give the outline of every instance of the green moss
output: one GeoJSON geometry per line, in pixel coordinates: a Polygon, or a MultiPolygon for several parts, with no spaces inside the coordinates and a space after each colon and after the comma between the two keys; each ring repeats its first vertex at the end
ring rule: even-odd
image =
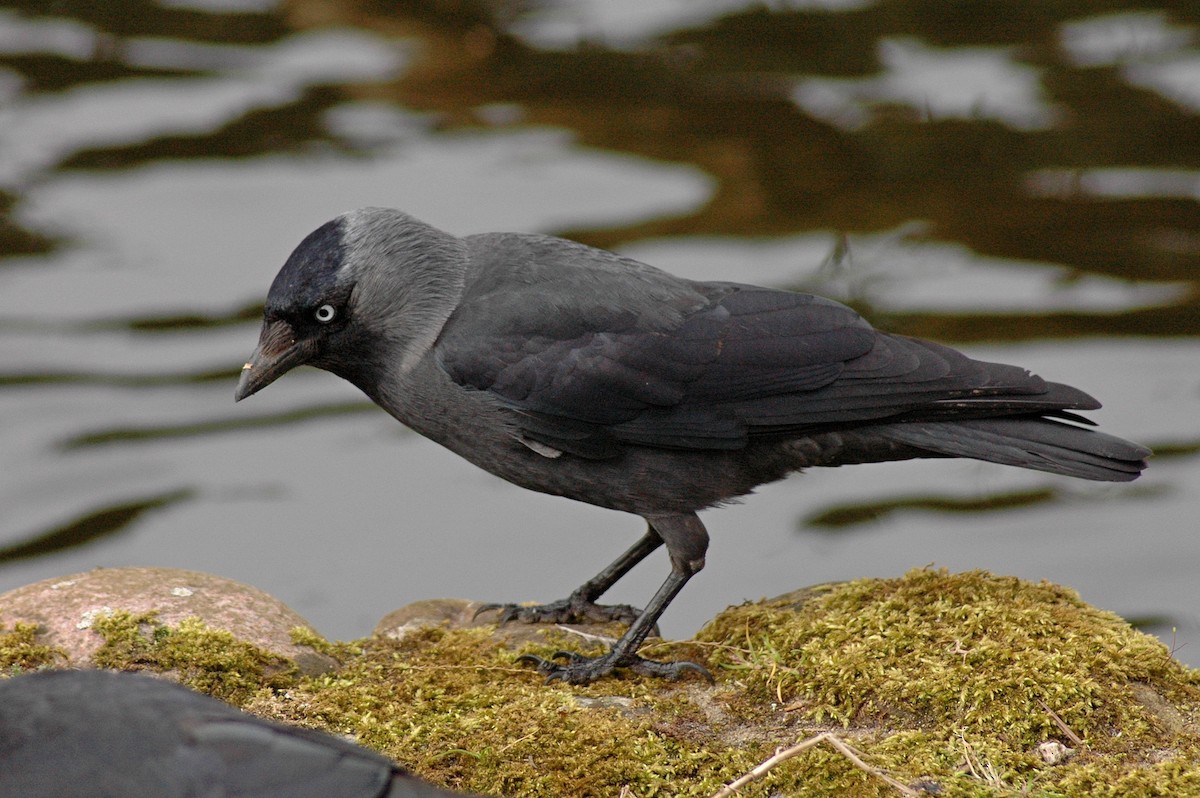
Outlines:
{"type": "Polygon", "coordinates": [[[1182,794],[1200,775],[1200,673],[1177,663],[1159,641],[1134,629],[1115,615],[1088,606],[1071,590],[976,572],[952,575],[944,571],[916,570],[897,580],[862,580],[837,586],[820,595],[751,604],[725,611],[698,635],[698,640],[724,644],[713,652],[712,664],[733,674],[745,689],[740,699],[745,709],[774,704],[814,727],[832,724],[851,734],[871,736],[871,761],[905,782],[934,777],[948,795],[1018,794],[1026,784],[1045,794],[1083,795],[1082,784],[1124,784],[1122,795],[1182,794]],[[1080,749],[1067,763],[1047,767],[1036,754],[1037,744],[1055,739],[1080,749]],[[1056,723],[1055,714],[1084,744],[1076,746],[1056,723]],[[969,763],[979,776],[955,772],[969,763]]]}
{"type": "Polygon", "coordinates": [[[66,653],[60,649],[37,642],[38,624],[17,622],[10,631],[0,631],[0,669],[22,671],[64,664],[67,659],[66,653]]]}
{"type": "Polygon", "coordinates": [[[354,643],[337,643],[328,641],[311,628],[298,625],[290,630],[290,640],[296,647],[306,647],[318,653],[331,657],[336,660],[341,661],[361,654],[361,646],[354,643]]]}
{"type": "Polygon", "coordinates": [[[283,688],[295,682],[295,669],[286,658],[273,654],[235,637],[227,631],[210,628],[197,618],[185,618],[176,626],[169,626],[157,621],[155,613],[132,614],[123,610],[95,618],[92,628],[104,638],[104,643],[92,657],[96,667],[124,670],[140,670],[175,671],[183,684],[238,705],[262,687],[283,688]]]}
{"type": "Polygon", "coordinates": [[[281,719],[352,734],[358,741],[384,752],[430,780],[461,789],[507,795],[554,796],[615,796],[627,784],[636,796],[708,794],[755,763],[758,752],[730,751],[726,745],[711,751],[675,727],[703,716],[686,696],[699,687],[691,682],[673,687],[639,679],[612,679],[586,688],[543,685],[543,678],[514,659],[527,650],[543,655],[578,644],[561,634],[548,633],[548,644],[509,650],[487,629],[424,629],[398,640],[365,641],[361,656],[348,661],[338,674],[305,680],[284,695],[263,694],[248,708],[281,719]],[[610,703],[599,708],[588,699],[610,703]]]}

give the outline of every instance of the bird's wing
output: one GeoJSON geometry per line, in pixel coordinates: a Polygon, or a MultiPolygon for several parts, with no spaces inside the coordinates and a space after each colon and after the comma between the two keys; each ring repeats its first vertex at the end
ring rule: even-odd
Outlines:
{"type": "Polygon", "coordinates": [[[996,413],[997,396],[1019,403],[1046,391],[1046,384],[1019,368],[975,361],[946,347],[878,332],[852,310],[836,302],[804,294],[729,283],[698,283],[679,279],[633,261],[557,239],[507,236],[473,242],[478,262],[460,304],[443,329],[434,351],[446,373],[461,386],[490,392],[518,414],[521,432],[533,441],[582,456],[609,457],[626,444],[695,449],[740,449],[753,436],[785,435],[926,411],[933,414],[986,415],[996,413]]]}

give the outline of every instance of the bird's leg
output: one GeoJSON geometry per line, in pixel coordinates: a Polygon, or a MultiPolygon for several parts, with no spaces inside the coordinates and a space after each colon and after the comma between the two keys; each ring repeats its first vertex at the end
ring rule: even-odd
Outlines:
{"type": "Polygon", "coordinates": [[[565,599],[541,605],[523,606],[512,604],[487,604],[478,609],[474,615],[493,610],[499,610],[498,622],[503,623],[516,620],[528,623],[568,623],[588,621],[633,623],[639,616],[640,611],[628,605],[598,605],[595,601],[647,556],[663,544],[663,539],[651,524],[644,536],[606,568],[575,590],[565,599]]]}
{"type": "Polygon", "coordinates": [[[573,684],[587,684],[619,668],[628,668],[636,673],[675,680],[688,672],[695,672],[712,681],[710,672],[699,664],[688,661],[661,662],[642,658],[637,652],[667,606],[689,580],[704,567],[704,557],[709,541],[705,527],[694,513],[646,517],[651,527],[667,546],[671,562],[671,572],[643,611],[607,653],[592,658],[572,652],[556,652],[550,661],[526,654],[519,660],[532,664],[551,681],[561,680],[573,684]]]}

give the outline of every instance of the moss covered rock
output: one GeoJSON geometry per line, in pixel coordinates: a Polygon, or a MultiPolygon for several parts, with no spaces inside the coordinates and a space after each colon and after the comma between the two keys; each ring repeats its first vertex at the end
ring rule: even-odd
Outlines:
{"type": "MultiPolygon", "coordinates": [[[[559,629],[541,629],[533,641],[495,633],[493,627],[473,625],[465,611],[436,613],[440,626],[403,623],[407,633],[330,646],[308,640],[341,663],[338,671],[316,676],[272,673],[249,647],[228,661],[215,654],[233,644],[199,622],[145,635],[146,618],[118,617],[99,630],[107,640],[100,657],[109,666],[181,669],[193,657],[190,682],[265,716],[351,735],[432,781],[456,788],[507,796],[712,796],[783,749],[796,755],[774,759],[737,796],[915,796],[1144,796],[1200,794],[1200,673],[1179,664],[1159,641],[1135,630],[1115,615],[1089,607],[1068,589],[982,573],[917,570],[897,579],[875,579],[825,586],[729,609],[686,643],[652,642],[642,651],[649,656],[698,659],[713,669],[716,686],[695,678],[669,684],[640,678],[609,678],[586,687],[550,684],[515,660],[522,652],[546,656],[558,649],[585,650],[604,643],[559,629]]],[[[30,640],[14,635],[13,645],[28,648],[30,640]]]]}
{"type": "Polygon", "coordinates": [[[0,628],[15,629],[18,625],[37,629],[33,642],[59,653],[58,666],[88,666],[105,640],[94,628],[96,621],[118,612],[140,617],[152,613],[158,628],[173,628],[188,619],[199,619],[209,628],[223,630],[233,638],[251,643],[301,671],[314,674],[329,670],[337,664],[312,645],[295,643],[293,629],[308,629],[312,640],[321,639],[306,620],[277,599],[254,586],[206,573],[180,569],[130,567],[126,568],[103,568],[40,581],[0,594],[0,628]]]}

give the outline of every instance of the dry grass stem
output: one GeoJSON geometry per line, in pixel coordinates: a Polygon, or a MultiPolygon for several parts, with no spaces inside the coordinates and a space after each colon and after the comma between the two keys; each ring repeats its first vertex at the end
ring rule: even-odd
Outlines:
{"type": "Polygon", "coordinates": [[[831,732],[825,732],[806,739],[791,747],[777,749],[774,754],[747,773],[719,789],[711,798],[730,798],[741,788],[765,775],[771,770],[785,761],[823,742],[828,742],[831,746],[845,757],[856,767],[871,775],[883,780],[906,796],[918,796],[917,792],[879,770],[865,763],[853,748],[831,732]]]}
{"type": "Polygon", "coordinates": [[[616,642],[616,638],[588,633],[562,624],[555,624],[554,628],[561,631],[577,636],[586,641],[601,643],[607,645],[611,645],[616,642]]]}

